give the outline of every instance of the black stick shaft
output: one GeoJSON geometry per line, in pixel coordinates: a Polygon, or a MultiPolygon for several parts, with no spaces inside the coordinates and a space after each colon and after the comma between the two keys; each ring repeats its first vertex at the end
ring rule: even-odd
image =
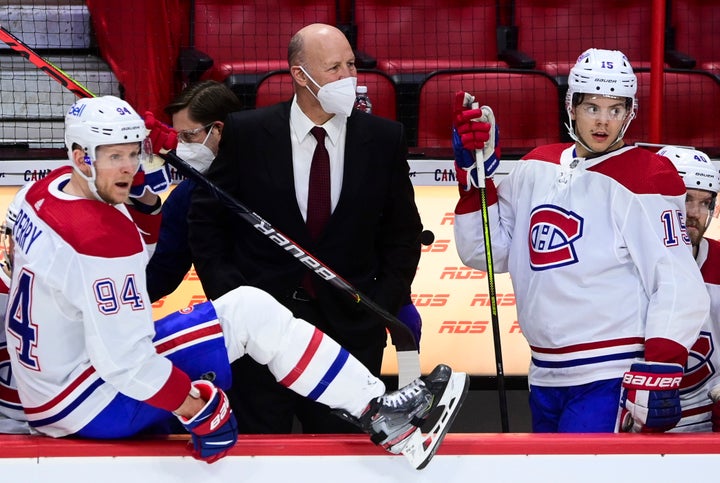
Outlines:
{"type": "MultiPolygon", "coordinates": [[[[178,157],[173,150],[161,156],[169,163],[186,176],[208,190],[229,209],[248,222],[280,247],[289,252],[318,275],[381,318],[389,331],[397,351],[398,361],[398,377],[401,382],[407,383],[420,375],[420,365],[418,347],[411,330],[398,319],[356,289],[312,255],[288,237],[273,228],[271,224],[253,212],[215,185],[185,161],[178,157]]],[[[23,57],[80,98],[95,97],[93,93],[67,74],[39,55],[30,47],[0,25],[0,39],[23,57]]]]}
{"type": "Polygon", "coordinates": [[[484,241],[487,265],[488,291],[491,309],[491,321],[493,337],[500,411],[502,431],[506,433],[509,432],[509,424],[507,398],[504,373],[501,340],[494,272],[489,219],[486,189],[483,185],[480,189],[481,213],[482,211],[484,241]]]}
{"type": "Polygon", "coordinates": [[[383,319],[391,334],[394,344],[398,351],[416,351],[417,347],[414,337],[409,328],[398,319],[359,291],[310,253],[286,235],[276,229],[267,221],[210,181],[203,175],[182,159],[173,151],[160,155],[181,173],[196,182],[209,192],[228,209],[247,222],[281,248],[289,253],[320,277],[383,319]]]}

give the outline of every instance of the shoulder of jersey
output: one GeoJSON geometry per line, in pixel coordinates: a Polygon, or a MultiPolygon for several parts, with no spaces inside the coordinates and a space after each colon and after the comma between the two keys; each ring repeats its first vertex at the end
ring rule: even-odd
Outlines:
{"type": "Polygon", "coordinates": [[[36,182],[27,192],[25,200],[45,223],[77,252],[84,255],[111,258],[128,256],[141,252],[144,248],[136,226],[132,220],[115,207],[99,201],[86,199],[74,199],[70,200],[57,197],[52,192],[52,183],[60,177],[69,174],[72,168],[64,167],[55,170],[43,179],[36,182]]]}
{"type": "Polygon", "coordinates": [[[557,143],[553,144],[548,144],[537,147],[521,158],[523,160],[532,160],[548,162],[556,164],[559,164],[562,152],[572,145],[571,143],[557,143]]]}
{"type": "Polygon", "coordinates": [[[601,163],[593,166],[590,170],[609,176],[635,194],[658,194],[666,196],[680,196],[685,194],[686,189],[680,176],[670,160],[642,148],[633,148],[609,157],[601,163]]]}

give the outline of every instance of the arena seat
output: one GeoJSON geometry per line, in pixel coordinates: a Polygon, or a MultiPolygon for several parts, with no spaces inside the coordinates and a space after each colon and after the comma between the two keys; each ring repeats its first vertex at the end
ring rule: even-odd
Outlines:
{"type": "MultiPolygon", "coordinates": [[[[720,156],[720,131],[715,120],[720,109],[720,79],[705,71],[692,71],[667,69],[664,74],[664,82],[661,143],[692,146],[702,150],[715,157],[720,156]]],[[[649,141],[650,125],[649,107],[650,103],[650,71],[640,71],[636,73],[638,80],[638,115],[629,128],[625,138],[629,143],[638,142],[645,142],[649,141]]]]}
{"type": "MultiPolygon", "coordinates": [[[[358,75],[358,85],[366,85],[368,89],[368,95],[372,103],[373,114],[396,120],[396,96],[395,87],[390,77],[382,72],[359,70],[358,75]]],[[[270,72],[258,83],[256,98],[256,107],[269,105],[290,99],[293,95],[292,81],[288,70],[270,72]]]]}
{"type": "Polygon", "coordinates": [[[426,73],[441,69],[507,67],[507,63],[499,62],[496,36],[497,18],[496,2],[488,0],[355,0],[354,21],[357,28],[357,50],[377,59],[377,68],[392,75],[417,72],[426,73]]]}
{"type": "Polygon", "coordinates": [[[671,6],[671,19],[674,32],[674,43],[677,50],[688,54],[696,60],[696,68],[708,71],[720,77],[720,38],[717,34],[717,29],[720,24],[720,0],[667,0],[671,6]]]}
{"type": "Polygon", "coordinates": [[[195,0],[194,15],[194,41],[195,49],[208,55],[213,61],[213,66],[201,77],[224,81],[239,96],[245,105],[249,105],[244,96],[249,89],[253,89],[258,80],[267,72],[287,68],[287,48],[292,35],[305,25],[318,22],[336,24],[336,3],[319,0],[269,0],[261,2],[245,0],[195,0]]]}
{"type": "Polygon", "coordinates": [[[536,68],[560,80],[563,76],[567,76],[579,55],[589,48],[598,48],[622,51],[627,56],[634,68],[650,67],[651,41],[651,16],[652,2],[645,0],[588,0],[581,2],[569,2],[565,0],[515,0],[514,16],[518,31],[518,49],[532,57],[536,62],[536,68]]]}
{"type": "Polygon", "coordinates": [[[500,131],[500,142],[504,156],[522,155],[538,145],[561,141],[560,130],[560,102],[558,84],[547,74],[537,71],[517,71],[469,70],[441,72],[430,75],[422,85],[420,91],[418,130],[418,146],[429,147],[451,147],[452,112],[455,92],[461,90],[472,93],[481,105],[488,105],[493,109],[500,131]]]}

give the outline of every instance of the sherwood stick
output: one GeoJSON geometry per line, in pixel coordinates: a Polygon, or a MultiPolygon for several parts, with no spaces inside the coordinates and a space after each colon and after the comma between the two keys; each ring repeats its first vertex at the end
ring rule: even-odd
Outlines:
{"type": "MultiPolygon", "coordinates": [[[[160,155],[183,174],[205,188],[227,208],[249,223],[274,243],[291,254],[316,274],[382,319],[390,333],[396,349],[398,365],[398,386],[402,387],[420,376],[420,363],[418,346],[410,329],[398,319],[359,291],[294,241],[276,229],[268,222],[222,190],[177,155],[174,150],[160,155]]],[[[42,57],[31,48],[0,25],[0,39],[30,62],[80,98],[95,97],[88,89],[42,57]]]]}

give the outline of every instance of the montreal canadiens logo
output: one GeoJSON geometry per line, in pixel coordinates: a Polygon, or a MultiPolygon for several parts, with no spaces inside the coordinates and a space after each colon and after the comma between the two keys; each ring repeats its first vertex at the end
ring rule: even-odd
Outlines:
{"type": "Polygon", "coordinates": [[[532,269],[537,271],[555,268],[576,263],[578,259],[573,243],[582,236],[583,226],[583,218],[574,213],[552,205],[540,205],[533,210],[530,217],[529,238],[530,265],[532,269]]]}

